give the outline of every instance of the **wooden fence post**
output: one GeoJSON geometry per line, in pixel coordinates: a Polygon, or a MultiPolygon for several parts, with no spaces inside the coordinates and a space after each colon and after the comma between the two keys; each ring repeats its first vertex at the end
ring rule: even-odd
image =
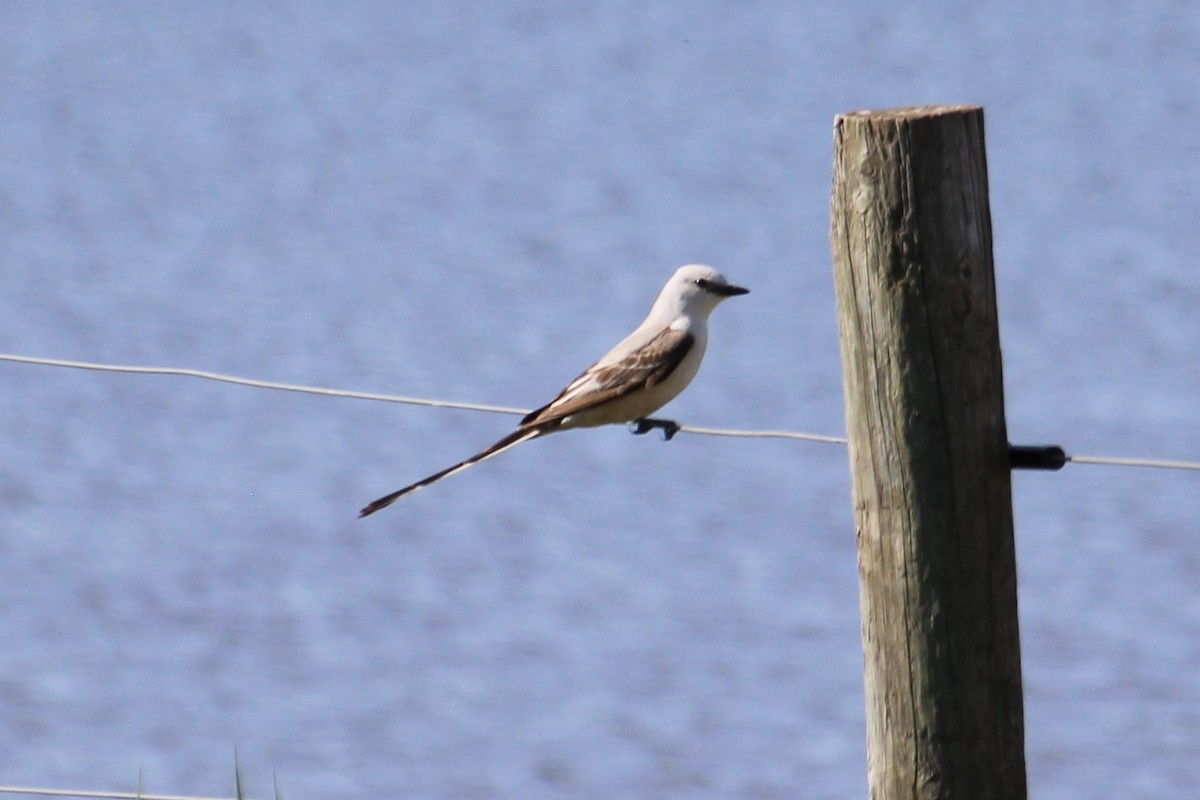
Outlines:
{"type": "Polygon", "coordinates": [[[995,294],[982,108],[928,107],[848,113],[836,118],[831,235],[840,332],[858,553],[867,704],[868,778],[872,799],[1024,800],[1026,793],[1023,717],[1010,475],[995,294]]]}

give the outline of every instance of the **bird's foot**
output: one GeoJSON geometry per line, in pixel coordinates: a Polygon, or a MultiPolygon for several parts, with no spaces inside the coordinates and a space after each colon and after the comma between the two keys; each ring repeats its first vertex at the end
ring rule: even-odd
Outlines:
{"type": "Polygon", "coordinates": [[[663,430],[663,441],[670,441],[681,428],[680,424],[672,420],[648,418],[641,418],[632,421],[631,426],[631,432],[636,435],[643,435],[655,429],[663,430]]]}

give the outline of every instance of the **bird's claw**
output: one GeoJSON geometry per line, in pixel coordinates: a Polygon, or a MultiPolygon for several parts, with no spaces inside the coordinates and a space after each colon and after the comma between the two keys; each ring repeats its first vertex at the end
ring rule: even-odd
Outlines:
{"type": "Polygon", "coordinates": [[[643,435],[655,429],[663,430],[663,441],[670,441],[681,428],[678,422],[670,420],[647,418],[642,418],[633,421],[631,424],[631,432],[636,435],[643,435]]]}

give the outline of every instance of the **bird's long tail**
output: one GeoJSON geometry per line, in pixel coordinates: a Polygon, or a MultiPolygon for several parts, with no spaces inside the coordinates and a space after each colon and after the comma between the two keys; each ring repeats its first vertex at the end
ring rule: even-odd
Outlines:
{"type": "Polygon", "coordinates": [[[388,506],[402,497],[499,454],[510,448],[548,432],[551,429],[544,427],[519,428],[481,452],[465,460],[385,496],[379,498],[364,507],[359,514],[360,519],[388,506]]]}

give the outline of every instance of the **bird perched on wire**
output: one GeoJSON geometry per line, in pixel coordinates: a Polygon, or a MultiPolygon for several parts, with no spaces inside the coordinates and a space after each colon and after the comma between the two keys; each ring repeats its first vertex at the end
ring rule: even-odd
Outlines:
{"type": "Polygon", "coordinates": [[[653,420],[648,417],[685,390],[697,373],[706,350],[708,317],[718,304],[728,297],[749,293],[747,289],[732,285],[713,267],[692,264],[680,267],[666,283],[645,320],[630,334],[562,390],[552,401],[526,415],[513,432],[474,456],[373,501],[360,511],[360,518],[381,510],[404,496],[501,453],[521,443],[561,430],[617,423],[635,423],[638,434],[660,427],[668,440],[680,427],[669,420],[653,420]]]}

